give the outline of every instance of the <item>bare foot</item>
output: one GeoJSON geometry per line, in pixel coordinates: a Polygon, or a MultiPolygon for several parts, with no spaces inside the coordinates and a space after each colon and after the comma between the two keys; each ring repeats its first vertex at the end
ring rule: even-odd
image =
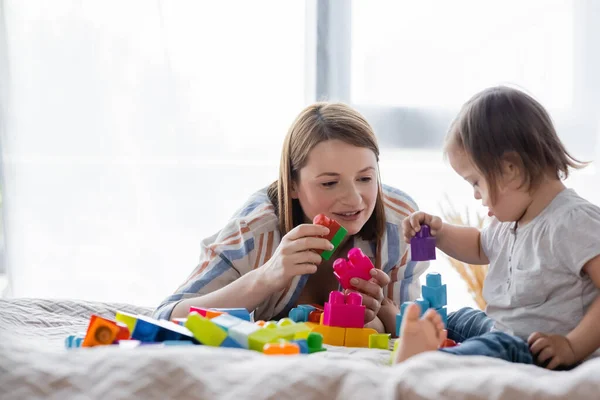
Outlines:
{"type": "Polygon", "coordinates": [[[401,327],[401,335],[398,340],[400,341],[396,358],[394,362],[399,363],[404,361],[411,357],[424,352],[436,350],[444,341],[446,337],[446,333],[444,330],[444,325],[440,315],[434,309],[429,309],[422,318],[419,318],[420,312],[420,308],[417,304],[413,304],[406,308],[401,327]]]}

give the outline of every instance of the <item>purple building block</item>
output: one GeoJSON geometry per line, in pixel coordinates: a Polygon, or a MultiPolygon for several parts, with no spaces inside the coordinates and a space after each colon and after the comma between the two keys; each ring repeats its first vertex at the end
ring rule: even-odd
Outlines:
{"type": "Polygon", "coordinates": [[[427,225],[421,225],[421,228],[411,240],[411,261],[421,261],[436,260],[436,241],[434,237],[430,235],[430,227],[427,225]]]}

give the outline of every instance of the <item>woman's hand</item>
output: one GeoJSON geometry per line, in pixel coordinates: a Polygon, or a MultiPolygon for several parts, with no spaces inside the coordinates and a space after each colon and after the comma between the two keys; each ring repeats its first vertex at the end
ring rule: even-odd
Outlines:
{"type": "Polygon", "coordinates": [[[333,246],[328,240],[319,236],[325,236],[329,233],[329,229],[321,225],[307,224],[303,224],[296,227],[285,235],[269,261],[259,268],[260,272],[260,279],[264,279],[264,284],[274,292],[284,289],[295,276],[315,273],[322,260],[320,253],[326,250],[332,250],[333,246]]]}
{"type": "Polygon", "coordinates": [[[349,281],[356,289],[355,291],[361,294],[363,298],[362,303],[366,308],[365,317],[365,324],[369,323],[375,319],[379,312],[384,296],[383,288],[387,286],[390,282],[390,277],[382,270],[373,268],[370,272],[372,278],[367,281],[359,278],[353,278],[349,281]]]}
{"type": "Polygon", "coordinates": [[[430,215],[421,211],[417,211],[412,214],[403,220],[402,226],[404,239],[406,243],[410,243],[411,240],[421,228],[421,225],[425,224],[429,226],[431,235],[434,236],[443,228],[443,223],[441,219],[437,216],[430,215]]]}

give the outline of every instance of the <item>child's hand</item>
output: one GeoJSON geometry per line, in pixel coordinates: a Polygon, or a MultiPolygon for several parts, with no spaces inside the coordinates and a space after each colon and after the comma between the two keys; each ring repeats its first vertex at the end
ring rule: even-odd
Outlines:
{"type": "Polygon", "coordinates": [[[405,242],[410,243],[411,239],[419,232],[423,224],[429,225],[431,235],[434,236],[442,229],[443,225],[441,218],[425,213],[421,211],[418,211],[405,218],[402,225],[404,238],[405,242]]]}
{"type": "Polygon", "coordinates": [[[551,334],[549,335],[537,332],[533,332],[529,337],[528,342],[530,350],[539,365],[547,364],[545,368],[552,370],[559,366],[559,365],[568,366],[575,364],[577,359],[569,340],[565,336],[551,334]]]}

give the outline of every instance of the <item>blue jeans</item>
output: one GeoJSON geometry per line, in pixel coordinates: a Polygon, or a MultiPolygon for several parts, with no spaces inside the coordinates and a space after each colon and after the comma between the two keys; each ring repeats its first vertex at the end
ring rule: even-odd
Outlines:
{"type": "Polygon", "coordinates": [[[461,343],[460,346],[440,349],[440,351],[458,355],[480,355],[497,358],[516,363],[533,364],[533,358],[528,345],[525,341],[518,337],[497,331],[491,332],[493,321],[484,312],[470,308],[464,308],[449,315],[447,324],[448,338],[461,343]]]}

